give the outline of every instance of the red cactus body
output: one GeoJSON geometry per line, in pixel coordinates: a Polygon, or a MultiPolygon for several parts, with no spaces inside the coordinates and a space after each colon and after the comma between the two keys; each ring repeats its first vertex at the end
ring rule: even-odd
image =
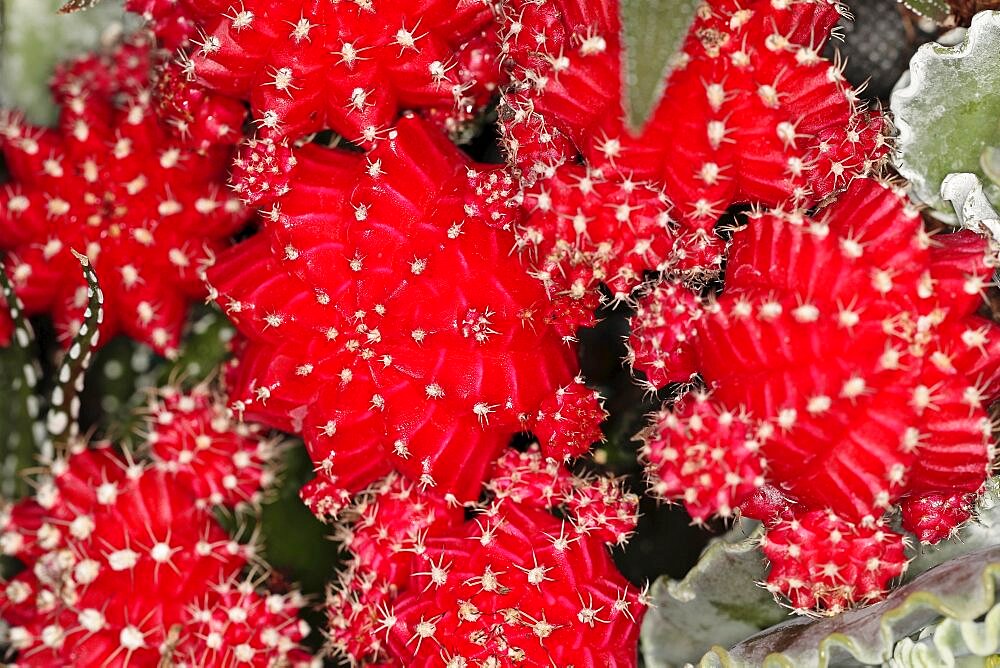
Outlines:
{"type": "Polygon", "coordinates": [[[894,191],[873,181],[858,181],[816,221],[772,212],[755,219],[733,239],[725,291],[701,326],[698,346],[701,369],[722,404],[745,407],[755,417],[771,422],[775,430],[764,447],[774,479],[794,498],[812,507],[829,507],[848,520],[876,516],[898,499],[937,493],[975,493],[982,485],[992,460],[992,442],[985,405],[998,397],[999,327],[974,314],[993,269],[985,240],[968,231],[936,236],[932,245],[918,214],[894,191]]]}
{"type": "Polygon", "coordinates": [[[239,202],[224,194],[229,149],[219,147],[200,154],[178,147],[152,112],[148,93],[149,47],[140,37],[109,55],[87,57],[68,66],[56,76],[53,86],[62,111],[58,129],[33,128],[16,115],[5,115],[0,122],[0,145],[13,181],[0,192],[0,248],[8,252],[6,266],[29,314],[52,313],[61,339],[69,341],[81,322],[86,300],[86,288],[71,250],[88,255],[102,279],[106,315],[102,329],[102,341],[120,331],[166,355],[177,348],[189,302],[204,295],[197,271],[201,262],[224,246],[227,238],[247,219],[239,202]]]}
{"type": "Polygon", "coordinates": [[[686,398],[669,410],[663,410],[654,416],[651,426],[643,436],[644,444],[641,454],[645,462],[652,494],[664,499],[682,499],[687,510],[696,522],[703,522],[715,514],[729,518],[747,497],[765,483],[766,460],[761,455],[761,438],[746,415],[719,409],[702,394],[686,398]]]}
{"type": "Polygon", "coordinates": [[[749,202],[774,206],[790,201],[815,202],[866,169],[885,153],[881,118],[869,119],[857,111],[856,97],[835,66],[819,55],[835,23],[841,18],[839,6],[822,0],[795,0],[788,2],[713,0],[698,10],[659,98],[643,127],[631,127],[624,99],[623,40],[618,1],[595,3],[578,0],[517,0],[505,4],[501,32],[505,62],[509,62],[514,82],[501,103],[501,121],[510,158],[530,182],[579,151],[590,168],[663,183],[666,196],[675,206],[675,216],[693,229],[709,230],[731,203],[749,202]]]}
{"type": "Polygon", "coordinates": [[[776,211],[757,216],[733,238],[724,293],[697,324],[698,368],[721,405],[742,409],[771,426],[762,450],[770,464],[769,478],[794,500],[814,508],[831,508],[847,520],[876,517],[897,500],[934,494],[972,494],[980,488],[992,459],[992,442],[984,406],[998,396],[998,326],[974,314],[993,266],[985,241],[968,231],[938,236],[932,244],[917,213],[907,207],[904,197],[876,182],[858,179],[842,197],[815,219],[776,211]]]}
{"type": "Polygon", "coordinates": [[[581,377],[577,377],[570,385],[557,389],[555,393],[543,403],[533,423],[532,430],[542,441],[545,454],[560,461],[575,458],[588,452],[593,443],[604,441],[600,426],[608,414],[604,409],[601,395],[597,392],[587,389],[581,377]]]}
{"type": "Polygon", "coordinates": [[[631,320],[631,332],[628,342],[628,361],[634,370],[643,372],[646,377],[644,383],[651,389],[661,388],[671,383],[687,383],[699,372],[694,347],[698,323],[705,313],[697,295],[683,285],[668,280],[655,284],[643,293],[637,301],[635,313],[631,320]]]}
{"type": "MultiPolygon", "coordinates": [[[[278,428],[303,433],[319,473],[317,488],[335,495],[359,490],[394,468],[440,494],[468,500],[476,497],[489,465],[513,434],[525,428],[547,398],[576,375],[573,351],[544,321],[545,293],[509,253],[509,237],[485,223],[480,215],[482,191],[469,185],[479,174],[442,135],[410,116],[368,155],[308,146],[294,152],[285,179],[289,188],[264,216],[266,232],[222,255],[208,273],[215,297],[246,338],[229,378],[239,411],[278,428]]],[[[340,496],[327,504],[331,509],[343,503],[340,496]]]]}
{"type": "MultiPolygon", "coordinates": [[[[18,665],[153,665],[176,654],[219,659],[204,665],[223,665],[244,654],[252,658],[251,665],[266,666],[294,655],[305,629],[296,623],[297,606],[249,606],[229,594],[254,547],[232,541],[207,507],[194,503],[189,491],[164,471],[127,462],[109,449],[84,450],[52,465],[52,481],[39,489],[36,503],[46,511],[42,524],[36,529],[33,521],[19,531],[34,532],[38,553],[20,556],[28,567],[7,584],[0,612],[12,625],[12,647],[19,652],[18,665]],[[232,622],[224,631],[231,644],[215,646],[216,655],[203,651],[212,645],[211,635],[199,635],[210,619],[201,617],[201,611],[225,611],[232,622]]],[[[36,508],[34,500],[20,502],[36,508]]]]}
{"type": "Polygon", "coordinates": [[[772,565],[767,584],[770,590],[787,596],[795,609],[808,611],[819,608],[835,613],[862,603],[880,599],[888,589],[890,581],[904,573],[906,562],[904,537],[890,530],[882,520],[859,523],[845,520],[830,511],[813,510],[798,515],[776,519],[769,524],[762,545],[763,552],[772,565]]]}
{"type": "Polygon", "coordinates": [[[460,513],[393,476],[375,486],[345,518],[353,522],[343,533],[354,560],[330,598],[333,646],[352,661],[369,665],[473,665],[477,662],[498,666],[531,665],[635,666],[638,626],[646,601],[617,572],[604,545],[622,543],[636,526],[636,498],[610,479],[579,480],[554,459],[543,460],[537,447],[524,454],[509,450],[495,465],[497,498],[472,521],[463,521],[460,513]],[[547,510],[557,508],[566,519],[559,519],[547,510]]]}
{"type": "Polygon", "coordinates": [[[605,177],[600,171],[567,164],[525,190],[520,197],[528,214],[517,232],[519,249],[532,263],[534,272],[543,280],[550,292],[578,299],[599,283],[605,283],[616,297],[624,298],[641,282],[645,271],[664,271],[674,264],[674,233],[671,227],[670,208],[662,194],[648,185],[613,175],[605,177]]]}
{"type": "Polygon", "coordinates": [[[256,124],[265,137],[295,137],[328,127],[351,140],[369,145],[392,126],[402,110],[420,110],[450,131],[457,132],[489,101],[498,84],[496,29],[491,3],[474,0],[440,0],[318,3],[269,0],[248,0],[210,12],[200,10],[202,35],[195,39],[187,71],[212,90],[249,101],[256,124]]]}
{"type": "Polygon", "coordinates": [[[275,457],[277,443],[261,434],[260,426],[236,422],[229,417],[226,403],[203,386],[186,394],[172,389],[163,390],[149,405],[150,432],[147,438],[154,464],[175,476],[179,484],[187,485],[199,503],[206,505],[224,505],[230,507],[259,502],[262,491],[273,482],[274,474],[270,469],[275,457]]]}
{"type": "Polygon", "coordinates": [[[351,558],[328,597],[327,606],[330,621],[329,634],[333,651],[356,663],[367,665],[385,657],[385,638],[379,621],[391,605],[398,591],[406,586],[412,574],[413,556],[423,550],[428,536],[439,535],[463,521],[461,509],[447,504],[437,497],[419,492],[415,485],[392,473],[365,491],[343,515],[339,539],[351,558]]]}

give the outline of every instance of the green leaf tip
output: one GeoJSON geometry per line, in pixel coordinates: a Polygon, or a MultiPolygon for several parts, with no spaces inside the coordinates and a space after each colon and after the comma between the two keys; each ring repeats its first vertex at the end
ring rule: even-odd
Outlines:
{"type": "Polygon", "coordinates": [[[61,361],[56,376],[56,384],[51,393],[46,425],[50,441],[42,446],[42,461],[49,464],[53,455],[53,444],[63,444],[75,439],[79,433],[78,419],[80,406],[79,395],[83,388],[85,374],[100,337],[100,329],[104,316],[103,307],[104,299],[96,273],[89,258],[73,250],[73,255],[79,260],[87,286],[87,302],[83,315],[83,319],[61,361]]]}
{"type": "Polygon", "coordinates": [[[622,27],[623,57],[623,102],[630,128],[636,133],[640,132],[656,108],[663,94],[670,74],[680,61],[680,52],[700,4],[700,0],[620,0],[620,16],[622,27]]]}

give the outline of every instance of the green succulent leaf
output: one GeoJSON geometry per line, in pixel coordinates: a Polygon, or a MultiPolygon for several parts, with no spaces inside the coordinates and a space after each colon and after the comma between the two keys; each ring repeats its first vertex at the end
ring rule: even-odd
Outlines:
{"type": "Polygon", "coordinates": [[[975,15],[962,43],[952,46],[926,44],[911,58],[910,69],[901,79],[891,97],[891,108],[899,131],[894,159],[899,172],[910,181],[912,197],[938,210],[943,218],[952,218],[949,205],[939,193],[946,175],[958,172],[974,173],[985,181],[985,193],[995,205],[1000,204],[1000,182],[996,178],[1000,169],[996,147],[1000,147],[1000,12],[986,11],[975,15]]]}
{"type": "Polygon", "coordinates": [[[48,83],[57,63],[86,51],[92,50],[121,32],[126,15],[120,2],[108,2],[90,11],[60,14],[66,0],[0,0],[0,98],[0,106],[24,110],[30,121],[37,124],[53,124],[57,112],[49,92],[48,83]]]}
{"type": "Polygon", "coordinates": [[[1000,582],[1000,546],[993,546],[952,559],[927,571],[891,593],[885,601],[868,607],[817,620],[801,618],[786,622],[748,639],[729,650],[717,647],[701,659],[700,666],[706,668],[757,666],[774,667],[883,665],[893,657],[894,652],[905,652],[909,646],[905,640],[933,638],[941,627],[941,642],[955,641],[955,628],[966,647],[954,643],[948,647],[959,652],[987,647],[988,643],[977,643],[972,634],[962,639],[962,628],[980,634],[979,622],[992,623],[983,619],[998,605],[997,587],[1000,582]]]}
{"type": "Polygon", "coordinates": [[[918,15],[929,19],[938,24],[943,24],[947,22],[951,16],[951,7],[943,0],[902,0],[902,4],[908,9],[918,15]]]}
{"type": "Polygon", "coordinates": [[[663,93],[669,75],[677,63],[677,57],[700,4],[700,0],[675,0],[671,2],[660,0],[621,0],[620,7],[624,50],[623,69],[624,100],[630,127],[639,132],[655,109],[663,93]]]}
{"type": "MultiPolygon", "coordinates": [[[[893,663],[900,668],[937,668],[945,666],[969,665],[969,659],[991,657],[1000,653],[1000,604],[996,604],[981,621],[963,621],[948,619],[926,628],[914,638],[904,638],[893,648],[893,663]]],[[[980,660],[976,665],[990,665],[980,660]]]]}
{"type": "Polygon", "coordinates": [[[677,581],[664,577],[657,580],[651,590],[653,605],[644,618],[641,635],[643,657],[648,668],[669,668],[696,661],[715,644],[730,645],[788,618],[789,612],[777,604],[771,594],[756,583],[766,577],[763,558],[758,549],[759,530],[749,534],[738,528],[708,546],[695,566],[682,581],[677,581]]]}
{"type": "Polygon", "coordinates": [[[0,387],[10,388],[0,411],[0,462],[3,468],[0,477],[0,494],[7,497],[17,497],[25,492],[23,481],[18,474],[35,463],[38,444],[44,437],[44,433],[40,432],[38,419],[40,411],[37,389],[41,373],[34,350],[36,346],[32,326],[25,316],[20,298],[15,293],[11,282],[4,268],[0,264],[0,288],[14,326],[11,345],[0,349],[0,387]]]}
{"type": "Polygon", "coordinates": [[[962,227],[991,238],[995,243],[1000,244],[1000,215],[992,205],[984,191],[981,181],[974,173],[955,173],[947,176],[943,181],[941,191],[942,198],[951,203],[954,208],[958,224],[962,227]]]}
{"type": "Polygon", "coordinates": [[[46,426],[51,443],[42,443],[42,462],[51,462],[52,454],[51,447],[53,443],[65,443],[75,438],[79,432],[80,394],[83,390],[85,374],[100,336],[99,328],[104,318],[104,298],[92,265],[87,257],[74,251],[74,255],[80,262],[87,285],[87,302],[81,323],[59,365],[49,404],[46,426]]]}

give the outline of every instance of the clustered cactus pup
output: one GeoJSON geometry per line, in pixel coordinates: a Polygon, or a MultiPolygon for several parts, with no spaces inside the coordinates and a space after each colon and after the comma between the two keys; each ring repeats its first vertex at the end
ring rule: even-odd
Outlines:
{"type": "MultiPolygon", "coordinates": [[[[759,578],[769,608],[750,622],[736,604],[720,637],[774,623],[784,612],[827,617],[787,646],[790,657],[826,657],[829,634],[803,650],[808,634],[884,618],[915,587],[933,606],[951,572],[993,577],[993,553],[978,571],[965,556],[893,592],[918,550],[947,552],[984,515],[996,462],[992,406],[1000,394],[1000,337],[991,294],[1000,251],[993,208],[994,142],[980,141],[964,174],[927,174],[926,146],[952,151],[911,119],[946,60],[967,75],[987,56],[996,15],[981,13],[955,51],[923,48],[893,102],[895,119],[848,81],[829,43],[850,11],[832,0],[711,0],[664,5],[644,0],[206,0],[123,0],[145,25],[57,68],[50,86],[60,119],[44,128],[16,109],[0,110],[2,290],[0,342],[15,352],[20,442],[13,465],[30,491],[0,508],[0,549],[14,567],[4,573],[0,612],[13,665],[314,666],[327,659],[358,666],[638,666],[639,630],[655,597],[669,601],[669,615],[714,615],[724,608],[704,573],[742,559],[733,592],[759,578]],[[189,310],[202,300],[235,328],[226,360],[198,383],[181,373],[133,400],[137,429],[89,428],[87,369],[96,350],[121,333],[162,358],[175,359],[190,336],[189,310]],[[622,554],[638,532],[643,498],[654,516],[669,502],[700,530],[759,521],[749,541],[712,547],[685,581],[650,588],[622,554]],[[266,559],[263,505],[294,495],[300,509],[342,550],[341,562],[323,572],[325,596],[308,597],[266,559]],[[637,426],[616,413],[643,413],[611,383],[594,382],[593,329],[629,319],[613,362],[654,410],[637,426]],[[934,225],[913,201],[954,202],[959,230],[934,225]],[[297,446],[313,470],[304,485],[284,483],[280,463],[297,446]]],[[[949,634],[994,630],[992,590],[985,584],[904,643],[886,640],[882,661],[950,652],[949,634]]],[[[753,654],[786,632],[781,624],[758,639],[705,656],[705,664],[753,654]]],[[[649,650],[657,635],[643,630],[647,663],[698,655],[694,633],[682,652],[649,650]]],[[[932,5],[940,22],[958,20],[961,8],[932,5]]],[[[860,661],[872,645],[848,638],[860,661]]]]}

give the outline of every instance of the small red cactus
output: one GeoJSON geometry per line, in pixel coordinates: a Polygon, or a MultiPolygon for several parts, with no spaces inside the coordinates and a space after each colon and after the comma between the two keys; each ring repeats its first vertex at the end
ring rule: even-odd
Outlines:
{"type": "Polygon", "coordinates": [[[814,510],[788,517],[782,517],[771,521],[761,542],[763,552],[771,564],[767,585],[770,590],[788,598],[794,608],[800,611],[821,609],[834,613],[881,598],[888,590],[890,581],[902,574],[906,568],[905,539],[887,527],[882,520],[859,523],[846,520],[829,511],[814,510]]]}
{"type": "Polygon", "coordinates": [[[992,264],[985,240],[968,231],[928,238],[919,216],[898,193],[875,182],[861,180],[813,221],[796,214],[769,213],[755,218],[733,240],[724,293],[699,327],[699,365],[717,400],[728,406],[740,406],[774,427],[763,451],[772,467],[768,476],[797,500],[817,509],[829,507],[848,520],[878,515],[900,498],[938,493],[972,493],[980,489],[991,463],[991,437],[984,405],[996,398],[998,388],[984,379],[995,378],[996,357],[987,355],[985,345],[1000,334],[1000,328],[973,313],[982,302],[981,289],[990,279],[992,264]]]}
{"type": "Polygon", "coordinates": [[[603,407],[603,399],[599,393],[586,388],[581,377],[577,377],[571,385],[557,389],[552,397],[543,402],[532,426],[532,431],[541,440],[545,454],[560,461],[577,457],[586,453],[594,443],[604,441],[600,426],[608,414],[603,407]]]}
{"type": "Polygon", "coordinates": [[[257,127],[267,138],[296,137],[329,127],[349,140],[368,145],[384,135],[403,110],[419,110],[452,133],[461,134],[463,128],[489,101],[498,85],[496,30],[491,3],[474,0],[441,0],[314,3],[271,0],[245,0],[235,5],[200,11],[200,36],[193,39],[187,73],[212,90],[249,101],[257,127]]]}
{"type": "Polygon", "coordinates": [[[261,499],[262,490],[273,482],[274,474],[271,470],[279,444],[264,436],[257,425],[236,422],[229,417],[229,408],[220,397],[215,396],[204,386],[183,394],[170,388],[161,391],[149,404],[150,433],[147,438],[154,463],[188,486],[200,505],[236,507],[245,504],[257,504],[261,499]]]}
{"type": "Polygon", "coordinates": [[[520,198],[529,213],[517,232],[519,249],[533,262],[535,273],[545,282],[551,292],[563,292],[579,299],[585,289],[604,282],[618,299],[623,299],[641,282],[645,271],[663,271],[672,266],[674,239],[667,199],[648,184],[566,163],[525,190],[520,198]],[[564,279],[582,270],[581,285],[570,284],[564,279]]]}
{"type": "Polygon", "coordinates": [[[447,505],[442,499],[419,492],[415,485],[394,474],[381,480],[364,492],[342,516],[341,532],[337,536],[351,557],[327,599],[330,645],[336,653],[357,663],[368,663],[384,657],[384,635],[379,622],[399,590],[407,585],[412,573],[412,561],[415,555],[423,551],[428,536],[439,535],[463,521],[461,508],[447,505]]]}
{"type": "Polygon", "coordinates": [[[623,99],[626,81],[623,32],[617,0],[594,3],[577,0],[515,0],[504,5],[501,33],[504,54],[515,82],[505,94],[500,113],[510,158],[529,181],[579,151],[590,167],[663,183],[666,195],[676,205],[675,216],[695,228],[709,230],[730,203],[746,202],[775,205],[790,201],[814,202],[866,170],[887,151],[881,136],[882,120],[858,113],[855,92],[845,83],[838,68],[819,55],[835,23],[841,18],[839,5],[821,0],[796,0],[785,2],[713,0],[698,10],[679,53],[674,55],[662,92],[643,126],[634,127],[623,99]]]}
{"type": "Polygon", "coordinates": [[[552,457],[542,457],[540,449],[536,444],[524,452],[513,449],[506,450],[493,466],[485,486],[492,496],[499,500],[510,499],[515,503],[524,503],[546,509],[551,509],[560,504],[572,488],[573,480],[571,473],[562,462],[552,457]]]}
{"type": "Polygon", "coordinates": [[[481,219],[484,193],[478,167],[470,165],[453,145],[422,121],[409,116],[367,155],[306,146],[279,160],[288,191],[281,197],[270,187],[272,206],[264,215],[265,232],[222,255],[208,273],[213,295],[247,339],[229,376],[238,411],[273,426],[303,434],[320,476],[309,490],[313,506],[339,507],[343,490],[354,493],[394,468],[440,494],[467,500],[476,498],[488,467],[512,435],[528,427],[547,398],[577,374],[573,351],[543,320],[547,302],[544,291],[509,254],[510,237],[481,219]],[[328,503],[315,496],[319,490],[335,496],[328,503]]]}
{"type": "Polygon", "coordinates": [[[492,665],[549,664],[588,667],[611,665],[635,665],[638,624],[645,607],[641,595],[622,578],[600,542],[575,533],[569,525],[541,509],[506,502],[499,504],[447,537],[429,539],[410,587],[400,595],[382,623],[388,632],[390,652],[407,666],[488,664],[492,665]]]}
{"type": "Polygon", "coordinates": [[[24,527],[7,525],[5,533],[33,534],[37,552],[17,554],[27,568],[6,585],[0,614],[13,625],[10,635],[13,649],[19,653],[18,665],[147,665],[215,656],[221,665],[240,659],[256,666],[266,666],[299,656],[297,646],[307,629],[296,622],[299,603],[259,606],[251,585],[239,585],[240,597],[231,594],[255,548],[230,539],[207,507],[194,503],[188,489],[175,484],[169,473],[124,460],[108,448],[81,451],[51,465],[51,480],[40,487],[34,499],[19,502],[32,510],[24,527]],[[226,628],[213,635],[214,627],[222,613],[230,620],[226,628]],[[45,509],[39,526],[35,510],[45,509]]]}
{"type": "Polygon", "coordinates": [[[52,313],[60,338],[68,342],[81,324],[87,292],[71,250],[86,254],[103,280],[105,314],[101,341],[120,331],[168,355],[176,351],[189,303],[204,294],[198,277],[198,266],[225,245],[227,238],[247,219],[239,202],[224,195],[229,149],[221,146],[198,154],[176,144],[151,109],[149,86],[149,45],[140,36],[107,56],[89,56],[64,67],[54,80],[54,91],[62,111],[58,130],[32,127],[15,114],[0,117],[0,145],[13,181],[0,192],[0,247],[7,252],[6,266],[29,315],[52,313]]]}
{"type": "Polygon", "coordinates": [[[157,73],[155,94],[157,103],[156,110],[174,136],[186,146],[198,151],[207,151],[217,145],[234,145],[242,139],[241,129],[247,112],[240,101],[212,93],[189,79],[178,63],[167,62],[160,65],[157,73]]]}
{"type": "Polygon", "coordinates": [[[953,494],[945,493],[930,493],[909,496],[900,501],[900,506],[903,525],[917,536],[921,543],[934,544],[954,536],[962,525],[971,518],[976,494],[964,493],[953,494]]]}
{"type": "Polygon", "coordinates": [[[664,410],[653,416],[652,425],[643,433],[644,446],[640,454],[644,460],[652,494],[663,499],[681,499],[692,518],[700,523],[713,516],[730,517],[747,497],[765,483],[766,460],[761,454],[761,434],[756,433],[753,422],[745,415],[721,409],[702,394],[685,397],[670,410],[664,410]]]}
{"type": "Polygon", "coordinates": [[[521,663],[588,666],[635,665],[638,625],[646,600],[618,574],[603,544],[623,543],[636,525],[636,498],[610,479],[578,479],[552,458],[543,461],[537,447],[525,453],[507,451],[494,467],[500,481],[489,485],[499,496],[474,519],[463,522],[459,513],[392,476],[361,497],[357,510],[344,515],[354,523],[345,530],[346,544],[355,559],[330,598],[333,646],[353,662],[413,665],[473,665],[476,661],[498,666],[515,666],[521,663]],[[563,520],[546,511],[558,508],[563,520]]]}
{"type": "Polygon", "coordinates": [[[644,292],[637,301],[635,314],[631,319],[631,333],[628,340],[628,361],[633,369],[645,373],[645,384],[651,389],[661,388],[671,383],[686,383],[696,376],[698,371],[694,345],[699,320],[704,316],[704,309],[696,294],[682,285],[671,281],[661,281],[644,292]]]}

